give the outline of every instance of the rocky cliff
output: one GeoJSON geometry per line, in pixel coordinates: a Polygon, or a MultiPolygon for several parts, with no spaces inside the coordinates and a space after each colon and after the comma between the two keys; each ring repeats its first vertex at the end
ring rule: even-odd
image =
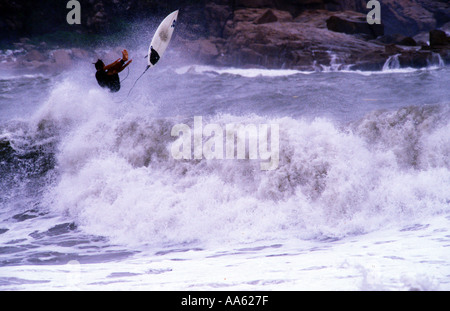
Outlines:
{"type": "Polygon", "coordinates": [[[381,69],[388,57],[398,54],[401,65],[419,67],[426,66],[438,53],[445,62],[449,62],[450,5],[447,0],[381,0],[381,25],[369,25],[366,21],[366,0],[213,0],[187,1],[171,0],[165,1],[143,0],[80,0],[82,11],[81,25],[68,25],[65,18],[68,11],[63,2],[57,6],[54,1],[47,0],[35,1],[4,1],[0,3],[0,37],[3,42],[27,41],[23,38],[62,31],[69,33],[77,33],[81,36],[104,35],[117,32],[130,23],[156,16],[161,17],[173,10],[180,9],[179,26],[173,46],[189,53],[200,61],[218,65],[280,67],[288,68],[315,69],[334,64],[353,65],[353,69],[381,69]]]}

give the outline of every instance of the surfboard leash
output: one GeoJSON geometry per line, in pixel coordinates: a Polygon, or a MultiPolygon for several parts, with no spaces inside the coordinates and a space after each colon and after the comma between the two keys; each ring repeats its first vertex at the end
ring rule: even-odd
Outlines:
{"type": "Polygon", "coordinates": [[[140,78],[145,74],[150,67],[150,65],[147,65],[146,69],[145,70],[138,78],[135,82],[132,87],[128,93],[127,97],[128,99],[128,97],[135,86],[140,78]]]}
{"type": "Polygon", "coordinates": [[[129,67],[127,68],[128,70],[126,77],[122,80],[119,82],[122,83],[128,78],[130,71],[129,67]]]}
{"type": "MultiPolygon", "coordinates": [[[[138,78],[134,83],[127,95],[123,100],[116,102],[114,103],[120,103],[124,102],[128,98],[131,93],[131,92],[136,85],[138,81],[147,71],[150,67],[149,65],[148,65],[145,70],[138,78]]],[[[123,82],[126,78],[122,81],[123,82]]]]}

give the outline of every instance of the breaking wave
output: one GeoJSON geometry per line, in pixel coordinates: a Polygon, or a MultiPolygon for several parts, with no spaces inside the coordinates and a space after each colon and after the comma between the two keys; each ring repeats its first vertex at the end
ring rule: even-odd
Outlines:
{"type": "Polygon", "coordinates": [[[112,104],[110,94],[98,89],[88,89],[66,80],[56,85],[45,103],[29,121],[10,123],[0,130],[0,168],[4,177],[1,188],[7,187],[6,183],[22,183],[37,180],[42,196],[40,205],[55,213],[69,218],[86,233],[106,236],[119,243],[143,243],[158,244],[195,242],[216,243],[289,237],[324,239],[364,233],[400,223],[449,211],[450,161],[450,114],[448,106],[412,106],[394,110],[375,110],[357,121],[341,124],[326,118],[307,119],[287,117],[268,117],[255,114],[247,115],[215,114],[204,118],[204,123],[280,124],[279,169],[261,172],[258,160],[174,160],[169,149],[175,139],[170,133],[176,123],[192,125],[193,117],[183,116],[168,118],[154,118],[154,107],[138,103],[130,106],[112,104]],[[80,95],[69,98],[67,92],[80,95]]]}

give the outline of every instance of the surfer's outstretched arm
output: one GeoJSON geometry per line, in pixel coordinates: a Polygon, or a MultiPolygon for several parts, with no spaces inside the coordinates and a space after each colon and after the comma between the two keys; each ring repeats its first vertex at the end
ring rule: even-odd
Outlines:
{"type": "Polygon", "coordinates": [[[130,61],[129,61],[121,67],[122,68],[117,71],[120,72],[124,70],[132,61],[131,59],[130,61]]]}
{"type": "Polygon", "coordinates": [[[115,66],[119,63],[121,59],[120,58],[118,59],[114,62],[104,67],[104,70],[108,70],[115,66]]]}

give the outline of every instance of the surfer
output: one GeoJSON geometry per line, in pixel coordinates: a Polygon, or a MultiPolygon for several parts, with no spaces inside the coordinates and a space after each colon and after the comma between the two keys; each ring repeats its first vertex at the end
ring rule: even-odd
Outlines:
{"type": "Polygon", "coordinates": [[[98,59],[96,63],[94,63],[97,70],[95,76],[98,83],[101,87],[105,87],[109,88],[111,92],[116,92],[120,90],[120,81],[118,73],[124,70],[133,60],[128,61],[128,53],[125,49],[122,52],[122,59],[119,59],[112,63],[106,66],[102,60],[98,59]]]}

